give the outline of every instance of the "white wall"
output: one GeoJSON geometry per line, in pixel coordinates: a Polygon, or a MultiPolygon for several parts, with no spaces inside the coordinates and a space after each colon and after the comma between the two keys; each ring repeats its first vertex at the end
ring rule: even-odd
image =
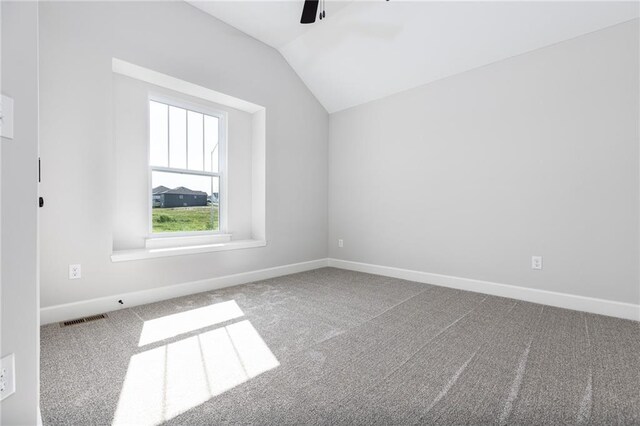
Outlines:
{"type": "Polygon", "coordinates": [[[149,233],[149,189],[148,172],[149,168],[148,151],[148,99],[149,93],[187,102],[217,111],[227,112],[227,160],[228,179],[227,220],[227,230],[234,240],[251,239],[252,233],[251,215],[252,195],[252,114],[222,105],[184,95],[125,76],[114,74],[113,78],[114,98],[114,135],[116,171],[115,176],[115,197],[114,250],[121,250],[143,248],[149,233]]]}
{"type": "Polygon", "coordinates": [[[16,381],[16,393],[2,401],[0,424],[9,425],[35,425],[37,420],[39,393],[39,323],[37,207],[38,107],[38,4],[34,2],[3,2],[1,3],[2,51],[2,93],[14,98],[14,140],[1,139],[2,175],[2,211],[1,310],[1,356],[15,353],[16,381]]]}
{"type": "Polygon", "coordinates": [[[329,180],[330,256],[335,258],[638,304],[640,300],[639,277],[639,159],[638,124],[639,112],[638,19],[480,68],[330,116],[329,180]],[[530,268],[531,255],[544,255],[544,270],[535,271],[530,268]],[[337,248],[336,239],[344,238],[344,249],[337,248]]]}
{"type": "Polygon", "coordinates": [[[107,3],[81,2],[69,3],[47,2],[40,5],[41,156],[43,161],[42,190],[48,205],[41,213],[42,307],[113,295],[115,309],[118,294],[327,257],[327,155],[328,117],[326,112],[275,50],[182,2],[121,2],[107,3]],[[111,61],[114,57],[258,104],[266,107],[266,158],[267,180],[266,228],[268,247],[118,263],[111,263],[114,227],[113,203],[115,198],[117,160],[114,147],[113,116],[113,81],[111,61]],[[69,263],[82,263],[82,279],[71,281],[67,279],[69,263]]]}

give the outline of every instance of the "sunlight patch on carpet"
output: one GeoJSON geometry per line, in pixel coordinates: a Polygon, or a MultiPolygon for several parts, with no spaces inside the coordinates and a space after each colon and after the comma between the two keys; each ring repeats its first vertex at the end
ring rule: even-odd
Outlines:
{"type": "Polygon", "coordinates": [[[231,300],[183,312],[165,316],[155,319],[145,321],[143,327],[140,337],[139,344],[140,347],[157,342],[186,333],[222,323],[245,315],[235,301],[231,300]]]}
{"type": "Polygon", "coordinates": [[[249,320],[244,320],[239,322],[136,354],[131,358],[113,421],[113,425],[156,425],[175,417],[192,408],[279,365],[278,361],[249,320]]]}

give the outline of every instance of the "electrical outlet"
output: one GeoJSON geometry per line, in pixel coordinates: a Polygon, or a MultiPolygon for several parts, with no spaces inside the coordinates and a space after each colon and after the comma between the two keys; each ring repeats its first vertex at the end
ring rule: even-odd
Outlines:
{"type": "Polygon", "coordinates": [[[338,239],[338,246],[339,248],[343,248],[344,244],[343,239],[338,239]]]}
{"type": "Polygon", "coordinates": [[[15,359],[14,354],[10,354],[0,360],[0,401],[3,400],[15,392],[15,359]]]}
{"type": "Polygon", "coordinates": [[[543,260],[542,256],[532,256],[531,261],[531,268],[535,270],[542,270],[543,268],[543,260]]]}
{"type": "Polygon", "coordinates": [[[80,279],[81,277],[81,265],[79,264],[70,264],[69,267],[69,279],[80,279]]]}

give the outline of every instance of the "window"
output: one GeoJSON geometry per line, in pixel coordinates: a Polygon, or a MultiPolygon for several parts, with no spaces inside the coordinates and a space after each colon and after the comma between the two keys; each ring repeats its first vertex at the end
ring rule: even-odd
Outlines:
{"type": "Polygon", "coordinates": [[[221,231],[221,202],[224,198],[221,189],[224,178],[221,150],[224,146],[223,113],[207,112],[203,109],[184,107],[183,103],[151,99],[149,103],[149,125],[151,200],[151,234],[206,233],[216,233],[221,231]]]}

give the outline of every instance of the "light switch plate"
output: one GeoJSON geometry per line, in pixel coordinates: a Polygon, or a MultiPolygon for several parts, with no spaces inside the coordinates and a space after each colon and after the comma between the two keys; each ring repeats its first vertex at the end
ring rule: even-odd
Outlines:
{"type": "Polygon", "coordinates": [[[0,360],[0,401],[15,393],[15,359],[14,354],[10,354],[0,360]]]}
{"type": "Polygon", "coordinates": [[[1,95],[0,102],[0,134],[3,138],[13,139],[14,134],[13,130],[14,126],[14,103],[13,99],[5,95],[1,95]]]}

